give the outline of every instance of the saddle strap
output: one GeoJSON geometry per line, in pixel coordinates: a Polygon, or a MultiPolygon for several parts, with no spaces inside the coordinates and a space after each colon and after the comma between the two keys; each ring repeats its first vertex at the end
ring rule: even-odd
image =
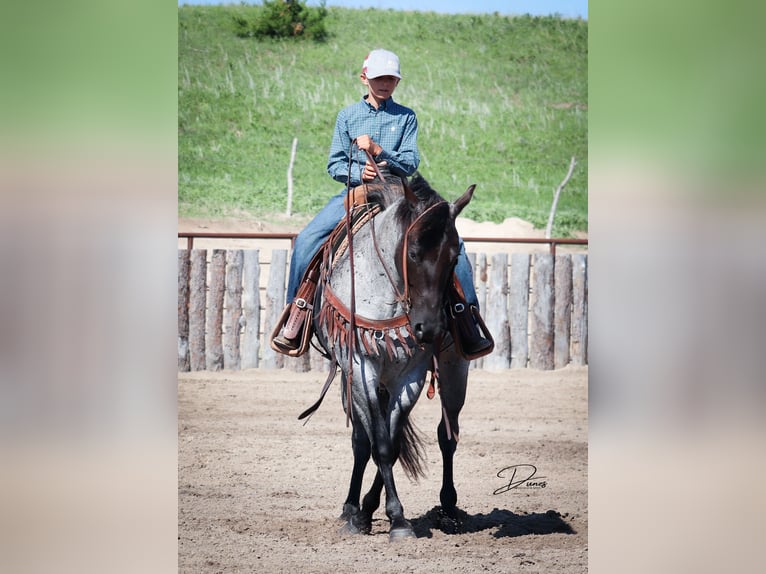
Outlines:
{"type": "Polygon", "coordinates": [[[307,424],[310,417],[320,406],[327,392],[337,373],[337,361],[334,356],[331,360],[328,375],[326,380],[320,393],[320,395],[317,401],[301,413],[298,417],[299,421],[305,418],[307,419],[304,425],[307,424]]]}

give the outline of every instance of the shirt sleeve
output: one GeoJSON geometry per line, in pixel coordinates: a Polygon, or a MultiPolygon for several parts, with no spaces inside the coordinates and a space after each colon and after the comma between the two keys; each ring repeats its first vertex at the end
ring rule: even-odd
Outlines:
{"type": "Polygon", "coordinates": [[[349,181],[349,151],[351,144],[351,139],[348,128],[346,114],[346,110],[341,110],[337,116],[330,149],[327,168],[329,174],[334,180],[349,186],[356,186],[361,184],[361,168],[355,161],[351,168],[351,181],[349,181]]]}
{"type": "Polygon", "coordinates": [[[384,145],[380,154],[374,158],[378,162],[386,160],[390,170],[397,175],[405,176],[409,176],[415,173],[419,165],[420,160],[419,151],[417,146],[418,126],[416,115],[413,111],[412,113],[408,114],[402,128],[402,137],[401,142],[396,151],[387,150],[384,145]]]}

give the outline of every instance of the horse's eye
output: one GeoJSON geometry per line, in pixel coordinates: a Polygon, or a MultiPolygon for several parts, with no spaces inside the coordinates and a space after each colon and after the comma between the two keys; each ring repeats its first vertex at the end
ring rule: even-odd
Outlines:
{"type": "Polygon", "coordinates": [[[408,258],[412,261],[416,263],[418,259],[418,255],[417,250],[413,249],[409,249],[408,252],[408,258]]]}

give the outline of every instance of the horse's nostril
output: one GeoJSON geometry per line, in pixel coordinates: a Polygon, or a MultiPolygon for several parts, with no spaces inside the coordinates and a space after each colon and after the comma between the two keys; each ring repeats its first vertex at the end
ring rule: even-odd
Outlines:
{"type": "Polygon", "coordinates": [[[429,343],[433,341],[434,337],[434,329],[428,326],[423,323],[418,323],[414,325],[414,332],[416,339],[418,343],[429,343]]]}

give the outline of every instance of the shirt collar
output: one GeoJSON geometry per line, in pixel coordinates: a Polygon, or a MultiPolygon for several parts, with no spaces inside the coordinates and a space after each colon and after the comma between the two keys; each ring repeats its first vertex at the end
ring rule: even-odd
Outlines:
{"type": "MultiPolygon", "coordinates": [[[[378,110],[386,110],[393,102],[393,98],[392,96],[387,99],[381,102],[378,110]]],[[[368,107],[371,111],[375,111],[375,108],[369,103],[368,98],[369,94],[365,94],[363,97],[363,101],[368,107]]]]}

